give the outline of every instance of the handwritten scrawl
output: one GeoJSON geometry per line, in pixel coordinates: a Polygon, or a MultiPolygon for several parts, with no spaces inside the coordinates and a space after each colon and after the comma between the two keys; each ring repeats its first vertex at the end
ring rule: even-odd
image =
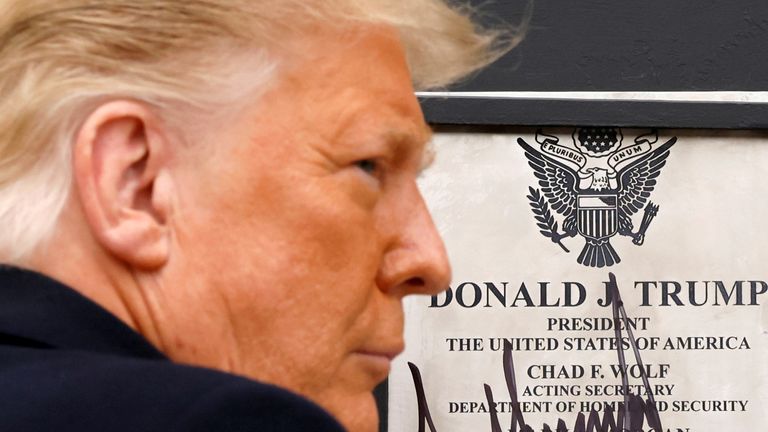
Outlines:
{"type": "MultiPolygon", "coordinates": [[[[636,363],[639,367],[644,393],[649,397],[645,400],[638,394],[634,394],[630,389],[629,380],[626,373],[621,374],[623,402],[619,402],[619,408],[615,414],[611,406],[606,405],[603,412],[594,409],[578,413],[573,428],[569,429],[563,419],[557,419],[555,432],[660,432],[664,431],[649,377],[645,371],[637,341],[630,327],[625,328],[636,363]]],[[[483,385],[488,403],[491,428],[491,432],[534,432],[534,428],[526,422],[520,403],[511,343],[505,339],[503,357],[503,369],[509,397],[512,408],[509,427],[505,429],[501,426],[492,389],[487,383],[483,385]]],[[[415,364],[408,362],[416,393],[418,413],[418,432],[439,432],[431,415],[420,369],[415,364]]],[[[613,321],[618,322],[621,318],[626,322],[628,318],[621,296],[616,277],[613,273],[609,273],[609,281],[606,286],[609,293],[608,302],[612,307],[613,321]]],[[[627,371],[627,362],[622,341],[623,335],[621,326],[616,325],[614,329],[614,340],[620,369],[627,371]]],[[[540,430],[544,432],[554,432],[546,422],[540,430]]]]}
{"type": "Polygon", "coordinates": [[[609,240],[617,234],[630,237],[635,245],[642,245],[649,225],[660,208],[649,200],[676,137],[659,146],[653,146],[659,139],[656,131],[636,137],[633,144],[624,145],[622,132],[619,128],[601,127],[585,127],[574,130],[572,147],[561,144],[558,137],[537,131],[536,140],[540,147],[536,149],[519,137],[518,142],[523,149],[541,189],[529,187],[529,199],[540,233],[562,248],[566,252],[570,252],[562,242],[564,238],[580,235],[587,240],[576,262],[591,267],[609,267],[622,261],[609,240]],[[645,209],[639,228],[635,232],[632,216],[641,209],[645,209]],[[549,207],[563,217],[562,226],[564,232],[559,232],[558,224],[549,207]]]}

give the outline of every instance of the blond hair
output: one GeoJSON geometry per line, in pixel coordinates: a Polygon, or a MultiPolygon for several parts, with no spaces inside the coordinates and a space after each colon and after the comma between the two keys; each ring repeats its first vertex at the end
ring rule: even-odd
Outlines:
{"type": "Polygon", "coordinates": [[[71,144],[81,122],[100,102],[113,98],[129,98],[151,104],[172,121],[174,109],[223,106],[244,93],[242,88],[222,93],[237,72],[247,70],[253,91],[266,86],[275,72],[275,58],[266,52],[276,50],[282,35],[303,22],[325,24],[354,21],[389,25],[398,29],[405,48],[415,87],[422,89],[447,85],[494,60],[500,54],[498,33],[477,28],[465,11],[435,0],[0,0],[0,227],[0,261],[20,262],[54,232],[57,221],[71,190],[71,144]],[[242,68],[245,51],[256,65],[242,68]]]}

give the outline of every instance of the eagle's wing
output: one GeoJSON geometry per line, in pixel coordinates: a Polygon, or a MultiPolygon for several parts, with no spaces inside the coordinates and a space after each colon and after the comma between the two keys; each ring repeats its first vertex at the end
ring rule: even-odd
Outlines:
{"type": "Polygon", "coordinates": [[[656,178],[658,177],[662,168],[665,164],[668,156],[670,147],[676,142],[676,138],[673,138],[664,144],[651,152],[631,163],[619,171],[619,187],[618,200],[619,210],[625,215],[629,217],[644,207],[657,182],[656,178]]]}
{"type": "Polygon", "coordinates": [[[526,156],[529,161],[529,165],[533,170],[543,193],[554,210],[566,217],[568,217],[575,213],[576,199],[577,195],[576,190],[577,174],[574,170],[528,145],[522,138],[518,138],[518,143],[524,150],[526,156]]]}

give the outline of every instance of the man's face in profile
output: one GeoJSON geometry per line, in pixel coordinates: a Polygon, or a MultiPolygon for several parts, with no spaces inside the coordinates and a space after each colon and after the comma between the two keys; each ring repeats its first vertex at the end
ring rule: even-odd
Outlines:
{"type": "Polygon", "coordinates": [[[283,386],[306,395],[333,413],[349,430],[374,430],[377,423],[371,389],[388,375],[391,359],[404,349],[402,297],[415,293],[432,294],[448,286],[450,271],[442,244],[416,186],[416,178],[426,162],[423,151],[430,136],[414,94],[401,46],[393,31],[320,32],[296,42],[305,58],[285,61],[275,83],[264,96],[227,125],[221,125],[212,145],[194,148],[179,161],[190,168],[180,170],[179,227],[173,242],[181,257],[170,262],[164,272],[184,283],[168,293],[163,319],[172,344],[162,348],[176,361],[212,366],[283,386]]]}

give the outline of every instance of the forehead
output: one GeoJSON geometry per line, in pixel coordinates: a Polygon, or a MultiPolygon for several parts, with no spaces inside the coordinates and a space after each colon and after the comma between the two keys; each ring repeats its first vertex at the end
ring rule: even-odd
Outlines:
{"type": "Polygon", "coordinates": [[[291,96],[296,104],[295,111],[298,119],[311,120],[329,140],[348,131],[375,132],[395,141],[427,141],[430,135],[429,129],[425,123],[413,89],[404,51],[396,31],[387,27],[358,25],[342,28],[317,28],[293,36],[291,50],[286,57],[276,91],[283,92],[283,98],[291,96]]]}

